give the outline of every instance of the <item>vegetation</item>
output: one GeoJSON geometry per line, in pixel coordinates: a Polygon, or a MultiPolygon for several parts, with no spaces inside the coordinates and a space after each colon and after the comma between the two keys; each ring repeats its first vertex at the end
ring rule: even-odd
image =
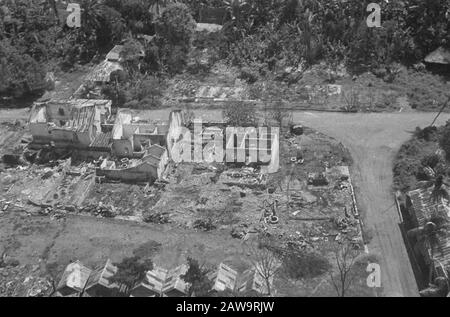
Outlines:
{"type": "Polygon", "coordinates": [[[126,285],[129,290],[141,281],[142,281],[146,274],[146,272],[153,269],[153,262],[149,259],[143,259],[137,256],[132,256],[134,257],[124,258],[121,263],[116,263],[118,270],[116,274],[112,277],[111,281],[126,285]]]}
{"type": "MultiPolygon", "coordinates": [[[[448,32],[450,3],[442,0],[427,1],[415,0],[381,2],[383,28],[368,28],[366,24],[368,0],[305,0],[269,1],[187,0],[180,3],[138,0],[79,0],[82,10],[82,26],[77,29],[70,29],[63,22],[59,12],[65,9],[59,2],[32,0],[7,0],[0,10],[0,94],[19,97],[33,93],[40,93],[45,87],[45,75],[47,71],[61,68],[67,70],[90,61],[95,57],[103,55],[116,44],[133,41],[140,41],[146,56],[139,64],[130,61],[130,67],[145,76],[152,72],[158,77],[183,72],[188,65],[193,43],[200,49],[207,49],[212,61],[222,60],[227,63],[241,67],[240,77],[249,83],[256,83],[260,77],[291,67],[305,68],[324,61],[333,68],[344,63],[353,73],[370,70],[389,81],[398,76],[394,66],[396,62],[411,65],[422,60],[424,56],[441,45],[449,46],[448,32]],[[223,8],[227,10],[224,28],[219,33],[195,35],[195,18],[199,19],[201,7],[223,8]],[[163,10],[153,10],[156,6],[165,6],[163,10]]],[[[427,89],[410,89],[414,102],[412,106],[421,109],[423,104],[431,102],[437,107],[448,97],[442,92],[428,99],[427,89]]],[[[194,58],[193,70],[201,70],[198,56],[194,58]]],[[[289,83],[299,79],[294,76],[281,77],[289,83]]],[[[141,80],[132,76],[128,80],[134,84],[141,80]]],[[[442,90],[438,82],[434,90],[442,90]]]]}
{"type": "Polygon", "coordinates": [[[255,270],[255,272],[261,276],[265,284],[265,287],[267,294],[262,294],[272,296],[272,285],[274,278],[280,271],[280,267],[279,254],[280,248],[276,242],[271,238],[261,236],[258,241],[252,242],[246,244],[246,248],[247,252],[250,256],[249,258],[251,263],[255,270]]]}
{"type": "Polygon", "coordinates": [[[223,116],[228,125],[232,127],[255,127],[258,120],[256,116],[256,112],[255,111],[254,106],[240,102],[234,102],[226,107],[226,108],[223,112],[223,116]]]}
{"type": "Polygon", "coordinates": [[[181,277],[185,282],[190,284],[189,291],[189,296],[195,295],[197,297],[204,297],[211,296],[211,290],[213,286],[213,282],[207,277],[210,271],[199,264],[197,260],[189,257],[187,260],[189,268],[187,272],[183,275],[181,277]]]}
{"type": "Polygon", "coordinates": [[[439,141],[439,143],[442,149],[445,151],[447,159],[450,159],[450,123],[448,123],[444,128],[441,134],[439,141]]]}
{"type": "Polygon", "coordinates": [[[352,248],[352,246],[348,244],[344,244],[343,246],[335,250],[334,259],[335,259],[336,271],[330,271],[330,281],[336,292],[339,297],[346,297],[350,289],[356,281],[357,277],[357,259],[360,253],[356,250],[352,248]]]}
{"type": "Polygon", "coordinates": [[[405,191],[414,189],[418,187],[418,182],[425,181],[430,186],[436,183],[439,179],[444,178],[449,175],[448,152],[450,150],[446,145],[449,136],[450,122],[443,127],[428,127],[424,129],[417,128],[412,139],[403,145],[396,157],[394,164],[394,188],[405,191]],[[441,154],[440,150],[444,151],[445,155],[441,154]]]}

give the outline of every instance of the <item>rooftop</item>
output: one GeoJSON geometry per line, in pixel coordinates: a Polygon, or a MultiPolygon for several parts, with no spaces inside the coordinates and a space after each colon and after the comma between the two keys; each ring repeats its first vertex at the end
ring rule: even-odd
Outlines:
{"type": "Polygon", "coordinates": [[[123,68],[119,63],[106,60],[94,67],[94,69],[86,76],[85,81],[90,82],[110,82],[110,75],[115,71],[123,71],[123,68]]]}
{"type": "MultiPolygon", "coordinates": [[[[438,215],[445,218],[448,224],[450,221],[450,207],[444,204],[443,200],[436,201],[432,199],[432,195],[433,187],[414,190],[408,193],[412,204],[412,210],[419,226],[423,226],[433,218],[438,215]]],[[[448,229],[444,234],[438,234],[438,243],[432,246],[430,251],[433,258],[439,266],[442,265],[447,268],[450,268],[450,233],[448,229]]]]}
{"type": "Polygon", "coordinates": [[[72,263],[67,266],[57,287],[58,292],[59,291],[66,287],[72,289],[76,292],[82,292],[84,289],[88,280],[92,270],[88,268],[78,261],[72,263]]]}

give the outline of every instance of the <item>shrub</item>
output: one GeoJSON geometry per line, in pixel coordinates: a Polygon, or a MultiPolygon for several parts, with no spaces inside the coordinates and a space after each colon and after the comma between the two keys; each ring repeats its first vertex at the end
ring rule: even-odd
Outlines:
{"type": "Polygon", "coordinates": [[[258,74],[250,68],[249,67],[246,67],[242,68],[239,78],[245,81],[250,84],[253,84],[258,81],[258,74]]]}
{"type": "Polygon", "coordinates": [[[224,117],[229,126],[236,127],[253,127],[257,126],[257,119],[255,110],[253,105],[246,104],[243,102],[235,102],[229,105],[228,105],[223,114],[224,117]]]}
{"type": "Polygon", "coordinates": [[[119,283],[126,285],[130,289],[133,287],[145,277],[146,272],[153,269],[153,262],[149,259],[143,259],[137,256],[132,256],[134,257],[125,258],[119,263],[115,263],[118,269],[117,273],[112,277],[111,281],[119,283]]]}
{"type": "Polygon", "coordinates": [[[440,156],[436,154],[432,154],[424,157],[421,162],[424,167],[430,167],[434,169],[440,162],[440,156]]]}
{"type": "Polygon", "coordinates": [[[414,135],[415,135],[416,138],[420,140],[430,141],[437,140],[437,128],[435,127],[427,127],[423,129],[417,127],[414,135]]]}
{"type": "Polygon", "coordinates": [[[157,20],[156,23],[156,30],[158,35],[166,40],[169,44],[174,45],[190,46],[196,27],[196,23],[192,16],[188,7],[181,3],[176,3],[168,6],[157,20]]]}
{"type": "Polygon", "coordinates": [[[185,282],[190,284],[189,291],[189,296],[194,294],[198,297],[206,297],[211,295],[211,290],[213,286],[213,282],[207,277],[210,271],[206,269],[202,266],[200,266],[198,261],[192,258],[188,257],[187,262],[188,260],[188,268],[187,272],[183,275],[181,277],[185,282]]]}
{"type": "Polygon", "coordinates": [[[22,97],[27,94],[34,93],[42,91],[46,88],[46,84],[45,80],[46,72],[45,68],[28,54],[23,54],[14,47],[10,45],[8,41],[0,41],[0,93],[11,94],[17,97],[22,97]]]}

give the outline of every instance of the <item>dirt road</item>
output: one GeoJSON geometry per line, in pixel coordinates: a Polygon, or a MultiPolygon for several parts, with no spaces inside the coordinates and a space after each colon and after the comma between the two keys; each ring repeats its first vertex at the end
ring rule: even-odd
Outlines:
{"type": "MultiPolygon", "coordinates": [[[[411,133],[417,126],[424,127],[431,123],[436,114],[432,113],[393,113],[369,114],[317,113],[295,113],[295,121],[314,128],[341,141],[350,151],[354,160],[353,174],[357,192],[358,203],[363,213],[366,227],[373,229],[373,238],[369,245],[369,251],[379,255],[381,261],[383,296],[418,296],[417,286],[398,225],[400,221],[395,205],[391,188],[393,179],[392,170],[392,162],[400,146],[411,137],[411,133]]],[[[450,119],[450,115],[446,114],[441,117],[439,124],[444,124],[446,120],[450,119]]]]}

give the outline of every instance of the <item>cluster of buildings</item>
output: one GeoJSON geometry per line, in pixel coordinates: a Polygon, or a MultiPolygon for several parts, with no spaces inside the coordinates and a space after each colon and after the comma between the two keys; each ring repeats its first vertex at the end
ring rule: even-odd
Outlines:
{"type": "Polygon", "coordinates": [[[66,268],[56,290],[58,295],[64,297],[76,297],[80,296],[89,297],[102,297],[119,296],[127,293],[127,288],[125,285],[114,282],[110,279],[117,273],[118,269],[108,258],[105,265],[94,270],[91,269],[85,266],[79,261],[69,264],[66,268]]]}
{"type": "MultiPolygon", "coordinates": [[[[97,177],[129,182],[151,182],[160,178],[171,159],[178,163],[176,158],[180,153],[180,144],[182,154],[189,162],[196,157],[195,151],[200,149],[202,162],[218,162],[250,164],[258,165],[263,173],[276,173],[279,168],[279,130],[274,128],[253,128],[237,129],[230,132],[224,123],[211,122],[203,124],[199,130],[185,122],[182,111],[173,111],[165,118],[153,111],[136,111],[128,109],[112,109],[112,101],[98,99],[102,97],[93,92],[92,99],[77,98],[78,91],[68,100],[50,100],[34,103],[30,117],[29,126],[33,139],[29,146],[31,150],[69,151],[82,159],[100,160],[97,170],[97,177]],[[187,131],[190,137],[185,137],[187,131]]],[[[123,71],[123,46],[118,45],[109,53],[104,61],[92,70],[79,90],[86,85],[98,87],[110,81],[112,72],[123,71]]]]}
{"type": "MultiPolygon", "coordinates": [[[[133,111],[125,109],[120,109],[114,119],[112,115],[111,101],[101,100],[70,99],[68,100],[54,100],[34,104],[29,123],[29,127],[33,138],[29,148],[38,151],[44,149],[58,151],[70,151],[79,157],[97,160],[101,159],[101,163],[97,170],[97,176],[125,181],[146,182],[159,179],[169,160],[166,137],[172,122],[150,118],[143,118],[133,111]]],[[[170,117],[181,115],[179,111],[170,117]]],[[[176,124],[181,121],[175,119],[172,123],[176,124]]]]}
{"type": "MultiPolygon", "coordinates": [[[[93,270],[85,266],[79,261],[73,262],[67,266],[57,287],[57,295],[64,297],[104,297],[119,296],[142,297],[185,297],[189,295],[189,284],[184,281],[182,277],[188,271],[188,266],[184,264],[169,270],[156,266],[152,270],[147,272],[143,280],[130,290],[124,285],[112,281],[112,277],[117,273],[117,267],[108,259],[105,265],[97,269],[93,270]]],[[[218,292],[223,292],[227,291],[243,293],[264,294],[268,294],[267,283],[255,268],[247,270],[240,275],[234,270],[222,262],[216,270],[210,273],[208,277],[213,283],[212,290],[218,292]]]]}

